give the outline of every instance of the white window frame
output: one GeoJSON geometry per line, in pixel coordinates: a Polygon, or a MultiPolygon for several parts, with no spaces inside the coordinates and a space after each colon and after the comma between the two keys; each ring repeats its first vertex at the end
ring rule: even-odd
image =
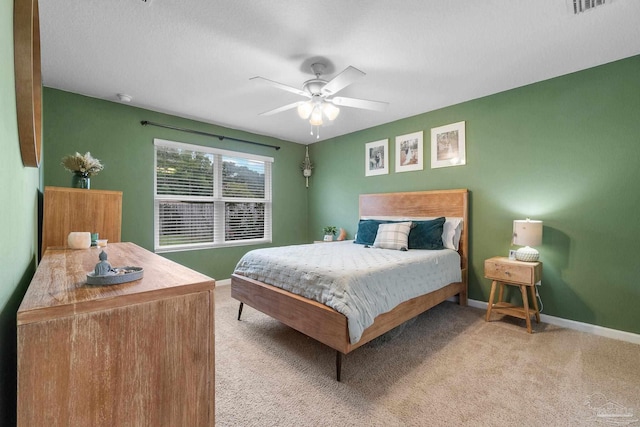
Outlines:
{"type": "Polygon", "coordinates": [[[208,147],[160,139],[155,138],[154,143],[154,251],[157,253],[204,249],[222,247],[230,247],[261,244],[272,242],[272,166],[274,159],[269,157],[208,147]],[[157,157],[158,147],[165,147],[199,152],[213,155],[214,159],[213,173],[214,177],[214,193],[213,197],[178,195],[157,195],[157,157]],[[193,243],[174,245],[160,245],[160,204],[165,201],[206,202],[212,203],[214,207],[214,240],[210,242],[193,243]],[[254,198],[222,197],[222,184],[223,156],[239,158],[250,160],[264,162],[265,168],[265,188],[263,199],[254,198]],[[225,202],[255,202],[264,204],[264,238],[225,241],[225,202]]]}

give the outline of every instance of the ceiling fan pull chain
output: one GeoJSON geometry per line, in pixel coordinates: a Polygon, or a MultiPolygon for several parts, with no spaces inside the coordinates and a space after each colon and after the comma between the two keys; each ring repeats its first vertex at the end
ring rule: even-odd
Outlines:
{"type": "MultiPolygon", "coordinates": [[[[318,125],[315,126],[316,134],[316,139],[319,139],[319,130],[320,126],[318,125]]],[[[310,135],[313,136],[314,134],[314,126],[312,123],[310,126],[310,135]]]]}

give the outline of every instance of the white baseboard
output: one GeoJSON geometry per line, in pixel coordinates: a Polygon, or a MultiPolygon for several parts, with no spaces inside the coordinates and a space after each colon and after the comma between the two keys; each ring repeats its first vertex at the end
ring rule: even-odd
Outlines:
{"type": "MultiPolygon", "coordinates": [[[[576,321],[543,314],[541,312],[540,319],[543,322],[558,326],[576,330],[593,334],[636,344],[640,344],[640,334],[636,334],[595,325],[576,321]]],[[[468,299],[468,304],[469,306],[486,310],[488,303],[483,301],[468,299]]]]}

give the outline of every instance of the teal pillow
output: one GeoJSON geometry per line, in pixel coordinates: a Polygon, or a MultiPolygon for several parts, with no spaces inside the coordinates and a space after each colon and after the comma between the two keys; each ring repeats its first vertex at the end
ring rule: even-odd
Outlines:
{"type": "Polygon", "coordinates": [[[379,224],[392,222],[391,221],[377,220],[360,220],[358,225],[358,229],[356,237],[354,243],[372,246],[374,243],[377,233],[379,224]]]}
{"type": "Polygon", "coordinates": [[[413,221],[413,226],[410,232],[408,242],[409,249],[427,249],[436,250],[445,249],[442,240],[443,227],[445,222],[445,216],[431,220],[419,221],[413,221]]]}

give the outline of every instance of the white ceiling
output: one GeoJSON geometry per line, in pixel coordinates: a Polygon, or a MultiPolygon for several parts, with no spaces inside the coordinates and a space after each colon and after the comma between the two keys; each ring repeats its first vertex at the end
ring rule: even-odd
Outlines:
{"type": "Polygon", "coordinates": [[[40,13],[43,85],[116,102],[118,92],[133,96],[131,105],[305,144],[317,141],[309,132],[310,125],[298,117],[294,109],[270,117],[257,114],[305,98],[249,79],[257,75],[296,87],[313,77],[309,64],[322,57],[329,65],[327,80],[351,64],[368,74],[340,92],[344,96],[390,102],[385,113],[343,107],[335,123],[321,128],[319,141],[535,82],[640,54],[640,0],[608,0],[606,5],[578,15],[571,14],[566,0],[360,0],[149,0],[40,0],[40,13]]]}

